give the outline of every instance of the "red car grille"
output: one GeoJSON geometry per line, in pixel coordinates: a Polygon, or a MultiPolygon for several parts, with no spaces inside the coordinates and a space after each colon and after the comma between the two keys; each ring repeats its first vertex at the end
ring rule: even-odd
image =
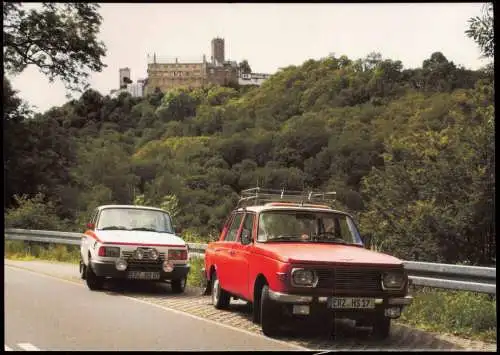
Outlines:
{"type": "Polygon", "coordinates": [[[361,291],[382,291],[381,284],[381,279],[383,271],[379,269],[357,268],[337,268],[333,269],[315,269],[318,279],[317,288],[327,288],[336,291],[358,290],[361,291]]]}

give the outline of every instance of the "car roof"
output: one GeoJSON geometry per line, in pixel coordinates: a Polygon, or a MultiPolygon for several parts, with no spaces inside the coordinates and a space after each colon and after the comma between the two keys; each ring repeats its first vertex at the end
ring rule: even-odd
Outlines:
{"type": "Polygon", "coordinates": [[[141,209],[158,211],[167,212],[163,210],[164,209],[154,207],[138,205],[102,205],[98,207],[99,210],[115,208],[116,209],[122,208],[135,209],[141,209]]]}
{"type": "Polygon", "coordinates": [[[341,211],[333,209],[327,206],[311,205],[306,205],[302,206],[299,204],[292,204],[288,205],[268,203],[267,204],[242,207],[236,209],[233,211],[245,211],[245,210],[253,212],[258,213],[271,210],[305,211],[318,212],[331,212],[351,216],[348,213],[341,211]]]}

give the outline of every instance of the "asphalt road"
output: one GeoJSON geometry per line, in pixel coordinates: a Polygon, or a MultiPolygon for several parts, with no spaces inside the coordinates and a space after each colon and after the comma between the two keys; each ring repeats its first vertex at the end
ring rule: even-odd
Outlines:
{"type": "Polygon", "coordinates": [[[115,293],[91,292],[83,284],[71,282],[5,265],[5,279],[4,283],[5,301],[5,350],[12,350],[181,350],[191,351],[201,350],[212,351],[235,350],[300,350],[299,347],[245,331],[231,328],[198,318],[131,299],[115,293]]]}

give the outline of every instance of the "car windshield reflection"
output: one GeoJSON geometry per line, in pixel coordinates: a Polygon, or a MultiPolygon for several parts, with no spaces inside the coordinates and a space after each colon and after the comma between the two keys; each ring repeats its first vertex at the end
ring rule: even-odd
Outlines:
{"type": "Polygon", "coordinates": [[[361,237],[354,223],[350,217],[344,214],[329,212],[301,211],[286,211],[272,210],[263,212],[259,215],[258,241],[263,242],[309,242],[328,243],[352,245],[362,245],[361,237]]]}
{"type": "Polygon", "coordinates": [[[139,231],[146,231],[162,233],[173,233],[172,223],[169,215],[163,211],[134,208],[106,208],[101,211],[96,228],[100,230],[116,230],[139,231]]]}

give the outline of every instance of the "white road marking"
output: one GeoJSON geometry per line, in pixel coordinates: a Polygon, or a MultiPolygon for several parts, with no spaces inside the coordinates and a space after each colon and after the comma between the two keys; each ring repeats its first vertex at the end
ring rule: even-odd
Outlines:
{"type": "Polygon", "coordinates": [[[5,351],[13,351],[11,348],[6,345],[5,346],[5,351]]]}
{"type": "Polygon", "coordinates": [[[24,350],[27,351],[40,351],[40,349],[33,345],[29,343],[19,343],[18,346],[24,350]]]}
{"type": "MultiPolygon", "coordinates": [[[[165,306],[155,304],[125,295],[120,296],[139,303],[142,303],[147,305],[152,306],[168,311],[172,312],[186,316],[222,327],[234,330],[251,336],[260,338],[264,338],[269,341],[295,348],[298,350],[305,351],[311,350],[311,349],[280,340],[270,338],[260,334],[255,333],[239,328],[224,324],[208,319],[202,318],[198,316],[194,315],[165,306]]],[[[15,265],[4,264],[5,266],[13,268],[19,270],[54,279],[60,281],[70,283],[77,286],[86,287],[84,284],[44,273],[39,272],[35,271],[15,265]]]]}

